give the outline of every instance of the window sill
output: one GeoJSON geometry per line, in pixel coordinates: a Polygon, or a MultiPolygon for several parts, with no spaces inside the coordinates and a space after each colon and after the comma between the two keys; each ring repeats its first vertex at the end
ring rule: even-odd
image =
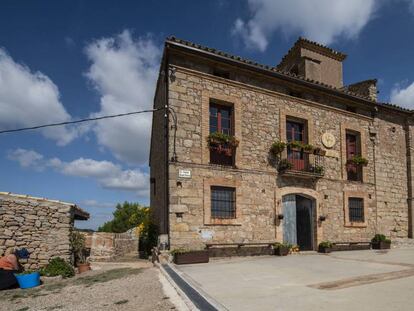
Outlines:
{"type": "Polygon", "coordinates": [[[211,219],[210,222],[203,224],[206,226],[241,226],[241,223],[236,222],[236,220],[234,219],[228,220],[230,219],[211,219]]]}
{"type": "Polygon", "coordinates": [[[346,222],[345,227],[350,228],[365,228],[367,227],[367,223],[363,222],[365,223],[347,223],[346,222]]]}

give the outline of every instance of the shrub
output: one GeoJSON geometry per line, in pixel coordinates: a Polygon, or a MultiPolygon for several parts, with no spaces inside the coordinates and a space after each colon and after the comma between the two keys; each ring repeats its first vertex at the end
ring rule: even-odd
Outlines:
{"type": "Polygon", "coordinates": [[[290,249],[288,250],[292,249],[293,245],[288,243],[282,243],[276,242],[278,243],[275,243],[273,247],[275,248],[273,249],[285,248],[290,249]]]}
{"type": "Polygon", "coordinates": [[[382,234],[377,234],[372,238],[371,242],[373,243],[377,243],[382,242],[391,243],[391,240],[386,238],[386,236],[382,234]]]}
{"type": "Polygon", "coordinates": [[[186,253],[190,252],[190,250],[183,248],[176,248],[178,249],[171,250],[170,253],[171,255],[180,254],[186,253]]]}
{"type": "Polygon", "coordinates": [[[222,145],[227,144],[234,148],[238,146],[239,142],[234,136],[233,136],[218,132],[213,132],[215,133],[211,133],[207,138],[207,141],[209,145],[209,147],[213,147],[217,145],[222,145]]]}
{"type": "Polygon", "coordinates": [[[313,145],[309,144],[304,144],[303,146],[303,150],[308,153],[312,153],[314,151],[315,147],[313,145]]]}
{"type": "Polygon", "coordinates": [[[37,272],[36,270],[25,270],[27,271],[22,271],[22,272],[15,274],[18,275],[24,275],[31,274],[37,272]]]}
{"type": "Polygon", "coordinates": [[[77,231],[73,231],[71,234],[70,240],[73,252],[74,252],[75,256],[75,263],[81,263],[81,264],[86,262],[85,249],[85,238],[83,234],[77,231]]]}
{"type": "Polygon", "coordinates": [[[353,158],[348,160],[349,161],[347,162],[352,164],[366,166],[368,164],[368,160],[365,158],[361,156],[354,156],[353,158]]]}
{"type": "Polygon", "coordinates": [[[321,241],[323,242],[319,243],[319,247],[324,248],[332,248],[333,244],[332,242],[328,241],[321,241]]]}
{"type": "Polygon", "coordinates": [[[41,275],[46,276],[52,277],[55,276],[61,276],[65,278],[69,277],[73,277],[75,274],[74,268],[68,263],[63,259],[59,257],[55,257],[49,261],[49,263],[46,267],[41,269],[41,275]]]}
{"type": "Polygon", "coordinates": [[[292,148],[297,149],[301,149],[303,148],[303,144],[301,142],[297,141],[291,141],[290,143],[289,141],[289,146],[292,148]]]}
{"type": "Polygon", "coordinates": [[[280,171],[284,171],[290,169],[294,168],[293,167],[293,164],[286,159],[284,159],[280,161],[278,166],[278,170],[280,171]]]}
{"type": "Polygon", "coordinates": [[[283,152],[286,146],[286,143],[281,141],[277,141],[273,143],[270,150],[273,155],[276,156],[283,152]]]}

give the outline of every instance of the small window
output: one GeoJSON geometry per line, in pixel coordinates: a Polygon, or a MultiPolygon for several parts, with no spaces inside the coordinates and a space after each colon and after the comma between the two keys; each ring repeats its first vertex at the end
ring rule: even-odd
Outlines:
{"type": "Polygon", "coordinates": [[[235,188],[227,187],[211,186],[211,217],[218,219],[232,219],[236,218],[235,194],[235,188]]]}
{"type": "Polygon", "coordinates": [[[362,198],[356,198],[350,197],[348,202],[349,218],[349,222],[355,222],[362,223],[365,221],[364,208],[364,203],[362,198]]]}
{"type": "Polygon", "coordinates": [[[347,179],[351,181],[362,181],[362,166],[354,164],[350,161],[353,157],[361,155],[361,149],[360,134],[356,132],[346,132],[346,156],[347,162],[346,166],[347,174],[347,179]]]}

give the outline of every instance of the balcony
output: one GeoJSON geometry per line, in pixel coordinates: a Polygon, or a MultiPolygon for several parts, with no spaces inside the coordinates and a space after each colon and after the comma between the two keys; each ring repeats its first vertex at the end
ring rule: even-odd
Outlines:
{"type": "Polygon", "coordinates": [[[287,153],[287,157],[279,161],[278,169],[279,173],[283,176],[295,177],[306,178],[320,178],[324,176],[324,155],[318,154],[308,153],[302,150],[294,150],[288,147],[287,153]]]}

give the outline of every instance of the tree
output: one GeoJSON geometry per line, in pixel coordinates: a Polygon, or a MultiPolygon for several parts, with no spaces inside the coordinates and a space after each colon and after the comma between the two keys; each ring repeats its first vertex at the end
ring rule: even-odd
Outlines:
{"type": "Polygon", "coordinates": [[[116,209],[113,213],[113,220],[106,222],[102,226],[98,228],[98,231],[105,232],[110,232],[121,233],[125,232],[130,229],[138,226],[146,221],[149,221],[150,215],[148,207],[142,207],[139,203],[125,202],[122,205],[118,203],[116,206],[116,209]]]}

